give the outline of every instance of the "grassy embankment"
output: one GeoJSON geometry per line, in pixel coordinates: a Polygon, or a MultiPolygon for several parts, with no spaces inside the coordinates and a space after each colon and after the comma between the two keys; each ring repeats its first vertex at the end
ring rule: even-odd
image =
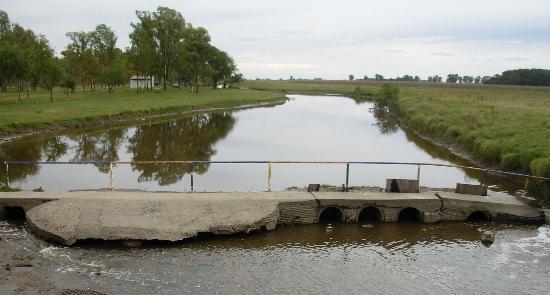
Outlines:
{"type": "MultiPolygon", "coordinates": [[[[533,87],[431,84],[425,83],[396,83],[401,90],[397,104],[401,116],[408,126],[433,138],[458,145],[467,150],[480,160],[496,165],[502,169],[542,176],[550,176],[550,88],[533,87]]],[[[241,85],[250,88],[277,91],[284,90],[297,93],[337,93],[354,96],[354,91],[359,85],[367,95],[375,95],[382,83],[359,81],[353,82],[339,81],[247,81],[241,85]]]]}
{"type": "Polygon", "coordinates": [[[29,129],[38,129],[52,127],[83,125],[92,125],[103,120],[120,116],[137,116],[148,113],[173,113],[195,109],[215,107],[231,107],[259,102],[275,101],[284,97],[279,94],[264,91],[232,89],[204,90],[195,95],[187,90],[171,89],[164,91],[160,90],[142,91],[138,94],[135,90],[125,89],[120,89],[110,97],[108,93],[78,91],[65,97],[62,90],[58,88],[54,93],[54,103],[50,102],[49,93],[45,91],[31,92],[29,100],[23,93],[20,103],[18,101],[18,94],[14,92],[0,93],[0,136],[11,133],[23,132],[29,129]]]}

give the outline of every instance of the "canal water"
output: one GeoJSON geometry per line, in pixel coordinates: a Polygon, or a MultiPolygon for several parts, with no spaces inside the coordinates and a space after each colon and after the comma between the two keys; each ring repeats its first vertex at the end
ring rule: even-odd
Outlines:
{"type": "MultiPolygon", "coordinates": [[[[149,122],[133,126],[111,128],[107,130],[68,131],[55,135],[39,135],[23,138],[0,146],[0,160],[43,161],[126,161],[171,160],[258,160],[364,161],[423,162],[454,164],[471,164],[401,128],[388,110],[369,103],[357,104],[353,99],[343,97],[290,95],[287,102],[278,106],[209,113],[202,113],[156,122],[149,122]]],[[[194,175],[194,189],[198,191],[267,191],[268,164],[203,164],[194,166],[178,164],[115,165],[113,186],[117,189],[135,189],[157,191],[189,191],[191,187],[191,171],[194,175]]],[[[44,190],[95,189],[109,187],[108,165],[11,165],[9,175],[12,186],[28,190],[40,188],[44,190]]],[[[274,190],[283,190],[292,187],[304,187],[311,183],[341,186],[345,181],[346,165],[273,164],[272,183],[274,190]]],[[[350,165],[350,186],[385,186],[385,178],[417,178],[417,166],[350,165]]],[[[478,183],[483,176],[478,173],[452,168],[423,167],[421,171],[421,185],[438,188],[454,188],[457,182],[478,183]]],[[[490,184],[492,190],[513,192],[517,187],[508,182],[485,176],[484,182],[490,184]]],[[[5,179],[5,170],[0,168],[0,178],[5,179]]]]}
{"type": "MultiPolygon", "coordinates": [[[[429,224],[406,223],[348,224],[330,224],[278,227],[275,231],[225,237],[202,237],[177,243],[147,243],[137,248],[128,248],[121,244],[85,240],[70,248],[47,243],[33,236],[24,225],[0,221],[0,262],[13,264],[15,257],[22,266],[10,268],[3,264],[0,273],[0,293],[18,288],[5,278],[13,275],[27,282],[31,293],[46,285],[54,285],[54,289],[90,289],[110,294],[321,294],[546,294],[550,288],[550,227],[484,223],[451,223],[429,224]],[[497,234],[494,244],[485,247],[480,241],[482,230],[492,230],[497,234]]],[[[286,103],[275,106],[234,111],[196,114],[179,118],[96,131],[69,131],[53,135],[36,135],[0,145],[0,160],[96,161],[197,160],[318,160],[422,162],[470,164],[399,127],[388,111],[369,103],[361,104],[344,97],[292,95],[286,103]]],[[[114,171],[114,188],[172,191],[190,191],[190,172],[194,173],[195,189],[201,191],[263,191],[267,185],[267,165],[211,164],[192,167],[183,165],[117,165],[114,171]]],[[[104,188],[109,185],[106,165],[46,166],[24,165],[9,167],[12,186],[28,189],[58,190],[104,188]]],[[[340,185],[345,182],[345,165],[278,165],[273,165],[273,188],[280,191],[292,186],[303,187],[310,183],[340,185]]],[[[493,194],[514,191],[515,187],[504,181],[458,169],[422,168],[420,185],[434,187],[454,187],[457,182],[477,183],[481,177],[492,186],[493,194]]],[[[416,178],[416,167],[398,166],[367,166],[351,165],[350,186],[384,186],[386,178],[416,178]]]]}

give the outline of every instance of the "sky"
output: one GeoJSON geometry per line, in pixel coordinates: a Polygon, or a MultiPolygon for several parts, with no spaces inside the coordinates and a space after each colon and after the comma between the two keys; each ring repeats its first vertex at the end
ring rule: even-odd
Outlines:
{"type": "Polygon", "coordinates": [[[11,20],[46,36],[58,54],[68,43],[65,33],[71,31],[90,31],[103,22],[113,28],[118,37],[118,46],[122,48],[129,46],[130,23],[136,22],[135,10],[153,11],[159,6],[165,6],[178,10],[188,23],[207,28],[215,46],[231,55],[246,78],[286,79],[292,75],[297,78],[347,79],[349,74],[372,77],[377,73],[389,77],[417,75],[423,78],[434,75],[446,76],[449,72],[464,75],[493,75],[509,69],[524,68],[550,68],[550,0],[464,0],[460,1],[434,0],[340,0],[336,1],[314,0],[187,0],[165,1],[137,0],[94,0],[88,1],[70,0],[0,0],[0,8],[8,13],[11,20]]]}

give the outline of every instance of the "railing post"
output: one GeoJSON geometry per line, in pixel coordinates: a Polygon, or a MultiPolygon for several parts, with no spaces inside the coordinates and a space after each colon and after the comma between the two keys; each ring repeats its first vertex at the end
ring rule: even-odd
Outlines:
{"type": "Polygon", "coordinates": [[[348,161],[346,164],[346,177],[345,188],[347,192],[349,188],[349,176],[350,168],[350,164],[348,161]]]}
{"type": "Polygon", "coordinates": [[[271,160],[268,164],[268,191],[271,192],[272,186],[271,182],[272,174],[272,165],[271,160]]]}
{"type": "Polygon", "coordinates": [[[421,169],[421,165],[418,165],[417,170],[417,180],[420,185],[420,179],[421,169]]]}
{"type": "Polygon", "coordinates": [[[8,162],[4,162],[5,164],[6,176],[5,180],[5,184],[6,188],[9,188],[10,184],[9,175],[9,164],[8,162]]]}
{"type": "Polygon", "coordinates": [[[194,178],[193,174],[194,168],[194,164],[192,164],[192,166],[190,176],[190,182],[191,190],[193,193],[194,189],[194,178]]]}
{"type": "Polygon", "coordinates": [[[113,162],[110,162],[109,165],[109,188],[112,192],[114,188],[113,185],[113,162]]]}

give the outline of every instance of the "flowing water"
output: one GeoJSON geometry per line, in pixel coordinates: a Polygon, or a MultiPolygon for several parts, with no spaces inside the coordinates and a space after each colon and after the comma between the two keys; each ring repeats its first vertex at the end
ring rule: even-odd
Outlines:
{"type": "Polygon", "coordinates": [[[22,255],[34,257],[31,264],[40,266],[43,280],[60,288],[90,289],[110,294],[321,294],[329,293],[336,294],[547,294],[550,284],[550,227],[476,223],[447,223],[426,225],[409,223],[377,224],[368,229],[356,224],[329,224],[305,226],[279,227],[275,231],[222,238],[206,238],[172,244],[146,244],[140,248],[113,247],[112,243],[107,244],[91,241],[69,248],[47,244],[31,236],[23,228],[0,222],[1,247],[15,247],[22,255]],[[496,242],[488,248],[480,243],[480,230],[495,230],[496,242]]]}
{"type": "MultiPolygon", "coordinates": [[[[111,294],[321,294],[547,294],[550,287],[550,227],[545,227],[484,223],[443,223],[439,224],[379,223],[367,228],[357,224],[325,224],[306,226],[279,227],[275,231],[227,237],[204,237],[172,244],[146,243],[140,248],[126,248],[119,244],[87,240],[70,248],[57,246],[37,239],[24,226],[0,221],[0,262],[6,264],[16,258],[27,263],[0,273],[0,294],[16,290],[12,274],[26,281],[31,291],[46,285],[53,285],[53,290],[66,288],[91,289],[111,294]],[[480,244],[480,230],[495,230],[497,239],[490,247],[480,244]]],[[[104,130],[70,131],[55,135],[36,135],[0,145],[0,159],[35,161],[73,161],[96,160],[114,161],[167,160],[325,160],[422,162],[470,164],[400,128],[387,111],[372,104],[356,104],[352,99],[330,96],[293,96],[283,105],[227,112],[203,113],[172,119],[104,130]]],[[[183,191],[190,191],[190,172],[194,173],[194,189],[204,191],[265,191],[267,183],[267,166],[218,164],[204,165],[121,165],[116,166],[114,172],[114,188],[183,191]]],[[[108,167],[104,165],[49,166],[15,165],[9,171],[12,185],[26,189],[61,190],[108,187],[108,167]]],[[[273,165],[273,188],[278,190],[315,183],[341,185],[345,180],[345,165],[279,165],[273,165]]],[[[481,177],[492,186],[492,194],[512,192],[518,187],[506,181],[457,169],[422,168],[421,185],[433,187],[454,187],[457,182],[478,183],[481,177]]],[[[351,166],[350,186],[384,186],[386,178],[416,178],[416,167],[398,166],[351,166]]]]}

